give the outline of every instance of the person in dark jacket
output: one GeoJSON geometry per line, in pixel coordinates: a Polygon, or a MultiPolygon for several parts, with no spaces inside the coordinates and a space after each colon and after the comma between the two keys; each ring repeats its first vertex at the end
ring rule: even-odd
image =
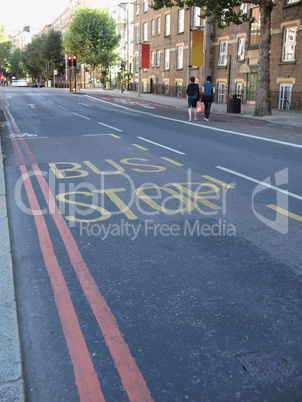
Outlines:
{"type": "Polygon", "coordinates": [[[192,117],[192,109],[193,107],[195,114],[195,118],[193,119],[197,120],[197,114],[196,110],[197,102],[199,98],[200,94],[199,93],[199,88],[197,83],[195,83],[195,77],[191,77],[190,79],[190,83],[187,88],[188,102],[189,121],[191,121],[192,117]]]}
{"type": "Polygon", "coordinates": [[[213,100],[213,94],[215,94],[215,87],[213,83],[212,85],[211,79],[212,81],[211,76],[208,76],[207,78],[207,82],[204,83],[202,87],[203,100],[205,108],[204,109],[205,113],[205,117],[204,119],[205,121],[209,121],[210,110],[213,100]]]}

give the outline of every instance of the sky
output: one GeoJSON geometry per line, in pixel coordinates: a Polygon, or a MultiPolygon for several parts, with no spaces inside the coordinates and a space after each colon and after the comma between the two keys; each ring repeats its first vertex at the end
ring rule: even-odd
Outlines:
{"type": "Polygon", "coordinates": [[[24,26],[29,25],[38,28],[43,26],[49,23],[68,7],[69,0],[52,0],[46,2],[42,0],[9,0],[1,2],[0,25],[6,26],[7,30],[22,30],[24,26]]]}
{"type": "MultiPolygon", "coordinates": [[[[0,15],[0,26],[3,25],[7,28],[8,34],[17,32],[10,32],[22,30],[24,26],[31,25],[33,29],[38,29],[50,23],[62,13],[69,5],[69,0],[51,0],[46,2],[45,0],[2,0],[0,15]]],[[[93,7],[100,8],[106,8],[120,2],[120,0],[90,0],[88,1],[93,7]]]]}

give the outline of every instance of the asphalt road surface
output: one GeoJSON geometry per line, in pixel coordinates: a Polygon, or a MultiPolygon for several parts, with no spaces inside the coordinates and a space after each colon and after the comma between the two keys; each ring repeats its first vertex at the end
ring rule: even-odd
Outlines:
{"type": "Polygon", "coordinates": [[[0,93],[6,124],[3,133],[7,195],[27,401],[230,401],[300,401],[302,396],[302,353],[301,254],[302,196],[301,183],[302,129],[211,115],[211,121],[188,122],[188,112],[141,101],[135,101],[106,93],[86,95],[70,94],[64,90],[19,88],[2,88],[0,93]]]}

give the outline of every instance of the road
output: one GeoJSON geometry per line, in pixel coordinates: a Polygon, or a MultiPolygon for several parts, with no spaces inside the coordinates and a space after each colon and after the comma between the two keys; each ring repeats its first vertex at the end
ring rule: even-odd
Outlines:
{"type": "Polygon", "coordinates": [[[225,400],[262,401],[301,400],[302,390],[301,228],[302,220],[301,162],[302,146],[302,129],[294,128],[286,132],[282,126],[212,115],[211,122],[188,122],[187,112],[105,93],[87,95],[71,94],[62,90],[19,88],[0,88],[6,126],[2,134],[4,149],[6,186],[27,401],[210,401],[225,400]]]}

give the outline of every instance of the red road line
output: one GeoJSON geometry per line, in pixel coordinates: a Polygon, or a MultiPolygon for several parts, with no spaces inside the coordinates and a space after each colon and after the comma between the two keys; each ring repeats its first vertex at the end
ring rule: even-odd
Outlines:
{"type": "Polygon", "coordinates": [[[71,261],[83,290],[93,311],[100,328],[102,332],[106,343],[114,360],[117,369],[120,375],[121,380],[130,400],[139,402],[148,401],[153,401],[149,390],[144,379],[131,354],[130,350],[121,333],[115,318],[105,300],[101,294],[96,283],[91,275],[87,266],[83,259],[76,243],[65,220],[61,214],[50,191],[49,187],[39,168],[35,163],[32,168],[38,180],[46,201],[50,210],[55,209],[52,213],[53,218],[59,231],[71,261]]]}
{"type": "Polygon", "coordinates": [[[35,211],[34,218],[37,229],[40,247],[52,286],[60,319],[67,343],[73,366],[77,385],[81,401],[105,401],[91,358],[74,309],[64,277],[58,263],[53,247],[45,220],[34,192],[28,172],[25,166],[20,166],[20,170],[22,175],[26,192],[32,211],[35,211]]]}
{"type": "MultiPolygon", "coordinates": [[[[139,402],[148,401],[153,401],[151,394],[141,373],[134,359],[131,354],[130,350],[120,331],[115,318],[105,300],[101,294],[83,259],[76,243],[65,221],[58,208],[47,184],[37,163],[33,163],[32,168],[38,180],[44,196],[63,241],[69,256],[71,262],[74,268],[83,290],[90,304],[103,335],[106,343],[109,349],[121,378],[121,380],[130,400],[139,402]]],[[[18,138],[31,160],[35,159],[24,139],[18,138]]]]}

